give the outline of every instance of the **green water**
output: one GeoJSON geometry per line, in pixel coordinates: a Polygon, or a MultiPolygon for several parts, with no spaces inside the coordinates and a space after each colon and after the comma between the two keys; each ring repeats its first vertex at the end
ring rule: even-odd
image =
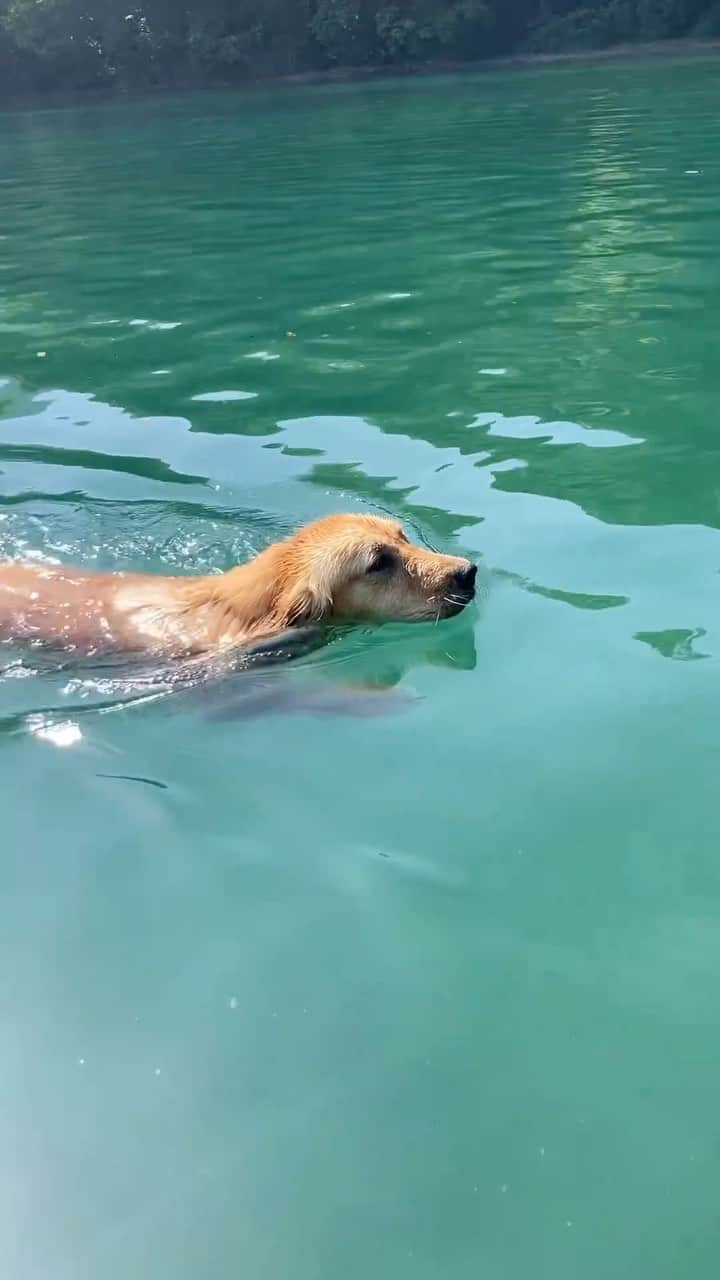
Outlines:
{"type": "Polygon", "coordinates": [[[479,605],[446,625],[358,633],[272,677],[257,703],[240,689],[119,706],[114,672],[52,669],[40,653],[6,653],[0,691],[0,1232],[3,1280],[368,1280],[658,1280],[715,1276],[719,1265],[720,821],[716,795],[720,710],[719,163],[717,62],[551,70],[30,111],[0,118],[0,553],[163,572],[226,567],[300,522],[336,508],[387,509],[436,545],[480,558],[483,588],[479,605]],[[357,676],[396,680],[396,715],[308,714],[314,697],[357,676]]]}

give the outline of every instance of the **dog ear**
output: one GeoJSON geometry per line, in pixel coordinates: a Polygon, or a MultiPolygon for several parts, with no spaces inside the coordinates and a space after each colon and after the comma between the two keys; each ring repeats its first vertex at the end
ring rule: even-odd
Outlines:
{"type": "Polygon", "coordinates": [[[286,590],[281,592],[278,603],[280,616],[287,626],[316,622],[327,616],[331,609],[336,588],[343,580],[346,571],[341,555],[323,550],[321,554],[308,559],[294,574],[295,580],[289,584],[286,590]]]}
{"type": "Polygon", "coordinates": [[[280,616],[288,627],[306,623],[319,622],[329,611],[332,604],[332,593],[320,584],[313,581],[306,581],[295,585],[281,596],[279,603],[280,616]]]}

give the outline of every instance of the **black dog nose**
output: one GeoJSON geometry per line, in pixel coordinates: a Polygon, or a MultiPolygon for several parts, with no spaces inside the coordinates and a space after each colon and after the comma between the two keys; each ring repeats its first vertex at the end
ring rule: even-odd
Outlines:
{"type": "Polygon", "coordinates": [[[467,562],[464,566],[456,571],[454,575],[454,581],[456,586],[461,590],[465,592],[470,592],[474,589],[477,575],[477,566],[471,562],[467,562]]]}

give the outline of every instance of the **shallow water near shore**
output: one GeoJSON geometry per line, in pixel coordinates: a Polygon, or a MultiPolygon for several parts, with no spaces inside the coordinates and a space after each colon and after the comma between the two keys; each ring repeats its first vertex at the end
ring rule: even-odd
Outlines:
{"type": "Polygon", "coordinates": [[[479,601],[448,623],[345,632],[294,662],[169,692],[153,672],[106,662],[90,667],[31,650],[0,651],[0,1082],[0,1222],[6,1280],[179,1280],[223,1276],[542,1280],[648,1280],[713,1274],[720,1245],[715,1202],[720,882],[715,788],[720,640],[720,446],[716,443],[719,165],[716,64],[696,59],[205,95],[0,116],[0,555],[179,574],[225,570],[302,522],[336,509],[381,510],[402,518],[410,535],[480,562],[479,601]]]}

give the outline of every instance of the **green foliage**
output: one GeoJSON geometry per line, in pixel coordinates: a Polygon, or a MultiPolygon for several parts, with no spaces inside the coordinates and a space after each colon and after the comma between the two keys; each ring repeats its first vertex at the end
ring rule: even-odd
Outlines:
{"type": "Polygon", "coordinates": [[[318,0],[310,24],[310,30],[326,62],[344,65],[359,65],[377,58],[379,54],[374,18],[374,6],[366,0],[318,0]]]}
{"type": "Polygon", "coordinates": [[[720,36],[720,0],[713,4],[700,15],[699,15],[692,29],[693,36],[700,39],[707,38],[714,38],[720,36]]]}
{"type": "Polygon", "coordinates": [[[11,0],[3,19],[4,31],[20,52],[34,57],[40,65],[53,70],[53,78],[59,83],[86,87],[103,79],[103,61],[96,34],[94,17],[79,0],[11,0]]]}
{"type": "Polygon", "coordinates": [[[487,57],[522,49],[553,52],[597,48],[637,40],[657,40],[689,34],[720,35],[720,0],[541,0],[0,0],[0,92],[115,86],[119,88],[190,83],[231,83],[244,78],[343,66],[389,65],[487,57]]]}
{"type": "Polygon", "coordinates": [[[696,0],[603,0],[595,4],[589,4],[585,4],[561,15],[548,17],[531,32],[525,44],[528,51],[545,52],[561,52],[578,49],[596,49],[636,41],[654,42],[686,35],[697,20],[698,11],[706,7],[696,0]]]}
{"type": "Polygon", "coordinates": [[[394,0],[380,5],[364,0],[318,0],[311,22],[311,31],[327,62],[341,65],[358,66],[381,62],[392,63],[422,60],[440,56],[463,53],[467,58],[478,43],[478,36],[488,25],[490,13],[484,0],[451,0],[443,4],[435,0],[394,0]]]}
{"type": "Polygon", "coordinates": [[[441,6],[431,0],[396,0],[375,12],[375,26],[382,54],[385,60],[392,62],[436,57],[442,54],[465,52],[466,56],[490,21],[490,13],[484,0],[457,0],[441,6]]]}
{"type": "Polygon", "coordinates": [[[615,25],[603,6],[591,8],[579,8],[561,16],[551,18],[537,26],[530,34],[524,44],[524,49],[529,52],[557,53],[572,50],[592,50],[617,44],[622,38],[615,29],[615,25]]]}

